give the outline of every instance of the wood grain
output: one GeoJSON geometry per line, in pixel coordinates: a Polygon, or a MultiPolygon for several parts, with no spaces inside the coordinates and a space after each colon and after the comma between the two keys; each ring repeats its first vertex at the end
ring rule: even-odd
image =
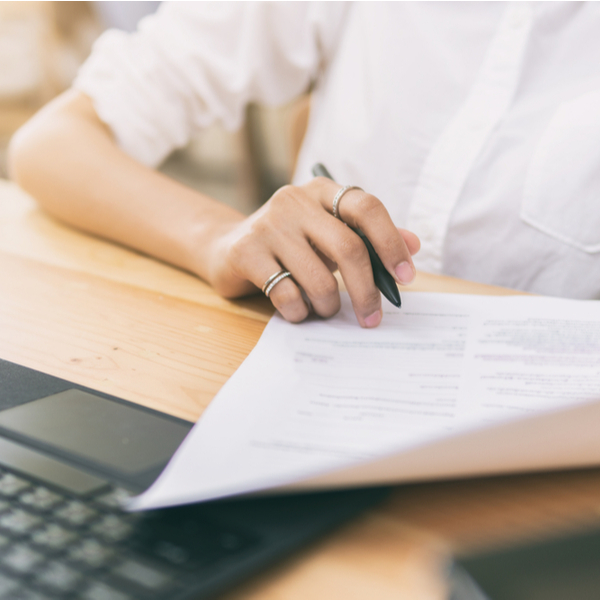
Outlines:
{"type": "Polygon", "coordinates": [[[0,179],[0,252],[32,259],[37,262],[97,276],[111,281],[124,283],[148,290],[162,293],[222,310],[228,313],[244,315],[267,322],[273,311],[271,304],[261,296],[235,301],[230,301],[219,296],[206,284],[191,274],[172,267],[126,248],[80,232],[57,221],[38,208],[34,200],[13,184],[0,179]]]}
{"type": "Polygon", "coordinates": [[[0,355],[5,358],[194,421],[254,346],[265,325],[262,319],[227,313],[214,308],[78,272],[36,263],[31,260],[0,254],[0,332],[0,355]]]}

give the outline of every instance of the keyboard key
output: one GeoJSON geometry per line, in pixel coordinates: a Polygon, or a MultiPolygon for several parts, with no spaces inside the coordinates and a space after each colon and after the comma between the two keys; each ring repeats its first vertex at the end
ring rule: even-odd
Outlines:
{"type": "Polygon", "coordinates": [[[132,526],[123,518],[115,515],[107,515],[92,527],[93,532],[97,535],[108,541],[117,542],[122,540],[129,536],[132,530],[132,526]]]}
{"type": "Polygon", "coordinates": [[[190,506],[149,513],[136,527],[136,531],[130,542],[134,550],[144,556],[168,562],[173,565],[191,571],[196,571],[233,555],[248,551],[251,547],[261,542],[259,537],[249,532],[222,526],[217,521],[204,519],[194,507],[190,506]]]}
{"type": "Polygon", "coordinates": [[[38,545],[56,550],[61,550],[76,539],[76,535],[72,532],[56,524],[49,524],[42,529],[34,533],[31,538],[33,543],[38,545]]]}
{"type": "Polygon", "coordinates": [[[0,564],[9,568],[12,570],[22,574],[28,574],[34,571],[37,566],[44,560],[44,557],[29,546],[25,544],[19,544],[10,549],[11,550],[0,559],[0,564]]]}
{"type": "Polygon", "coordinates": [[[29,532],[34,529],[42,523],[42,519],[40,517],[19,509],[16,509],[4,514],[5,515],[0,516],[0,527],[10,531],[16,534],[24,534],[29,532]]]}
{"type": "Polygon", "coordinates": [[[108,548],[95,539],[85,539],[70,551],[69,556],[72,560],[92,568],[99,568],[104,566],[112,560],[115,556],[114,551],[108,548]]]}
{"type": "Polygon", "coordinates": [[[57,562],[53,562],[45,566],[43,570],[37,575],[37,582],[59,592],[68,592],[73,590],[81,580],[81,575],[76,571],[67,566],[57,562]]]}
{"type": "Polygon", "coordinates": [[[166,587],[172,581],[172,577],[166,573],[150,567],[138,561],[132,559],[128,559],[113,569],[112,573],[148,590],[158,590],[166,587]]]}
{"type": "Polygon", "coordinates": [[[109,586],[103,583],[93,583],[81,596],[81,600],[133,600],[132,597],[109,586]]]}
{"type": "Polygon", "coordinates": [[[134,494],[123,488],[115,488],[108,493],[96,498],[96,501],[107,507],[112,508],[121,508],[134,494]]]}
{"type": "Polygon", "coordinates": [[[9,497],[13,497],[30,487],[30,483],[27,481],[9,473],[6,473],[0,476],[0,496],[9,497]]]}
{"type": "Polygon", "coordinates": [[[19,499],[21,503],[41,511],[45,511],[54,507],[64,500],[64,497],[56,493],[55,493],[44,487],[36,487],[35,489],[22,495],[19,499]]]}
{"type": "Polygon", "coordinates": [[[96,519],[98,515],[97,511],[94,510],[85,504],[79,501],[72,501],[55,513],[56,517],[69,523],[76,526],[84,525],[89,523],[96,519]]]}
{"type": "Polygon", "coordinates": [[[2,549],[7,548],[11,541],[9,538],[1,534],[0,535],[0,551],[2,551],[2,549]]]}
{"type": "Polygon", "coordinates": [[[11,502],[10,502],[7,500],[0,499],[0,513],[1,513],[7,510],[12,506],[11,502]]]}
{"type": "Polygon", "coordinates": [[[219,539],[219,544],[225,551],[230,552],[234,552],[244,547],[245,541],[239,534],[226,532],[221,534],[218,539],[219,539]]]}
{"type": "Polygon", "coordinates": [[[189,552],[185,549],[170,542],[161,541],[154,544],[153,552],[156,557],[163,559],[174,565],[182,565],[189,561],[191,557],[189,552]]]}

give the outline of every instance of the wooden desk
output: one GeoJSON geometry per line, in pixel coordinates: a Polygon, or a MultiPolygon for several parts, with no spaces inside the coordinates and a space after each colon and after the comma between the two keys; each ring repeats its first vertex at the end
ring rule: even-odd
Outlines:
{"type": "MultiPolygon", "coordinates": [[[[261,296],[237,302],[223,300],[197,278],[109,243],[75,232],[44,215],[30,198],[10,184],[0,180],[0,357],[194,421],[255,345],[272,311],[268,301],[261,296]]],[[[444,589],[439,573],[439,562],[446,553],[600,523],[600,470],[400,486],[388,503],[228,594],[227,600],[409,599],[414,600],[444,598],[444,589]]],[[[413,290],[504,294],[510,291],[451,279],[420,274],[413,290]]]]}

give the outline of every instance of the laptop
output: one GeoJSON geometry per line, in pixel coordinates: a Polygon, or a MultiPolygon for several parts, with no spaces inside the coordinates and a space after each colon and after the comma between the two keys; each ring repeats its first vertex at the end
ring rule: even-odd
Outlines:
{"type": "Polygon", "coordinates": [[[187,421],[0,359],[0,600],[175,600],[211,598],[386,498],[389,488],[372,488],[266,497],[239,498],[136,513],[123,511],[125,500],[149,487],[193,425],[187,421]]]}

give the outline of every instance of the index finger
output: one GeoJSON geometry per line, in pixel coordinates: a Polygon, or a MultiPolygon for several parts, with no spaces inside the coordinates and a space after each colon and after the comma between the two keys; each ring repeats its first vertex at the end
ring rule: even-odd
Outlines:
{"type": "MultiPolygon", "coordinates": [[[[337,205],[338,218],[351,227],[362,231],[371,243],[386,269],[399,284],[408,284],[413,280],[416,272],[409,248],[403,236],[393,222],[386,208],[378,198],[358,188],[351,188],[344,192],[337,205]]],[[[312,181],[318,189],[317,197],[324,208],[333,215],[333,203],[334,199],[343,186],[325,178],[319,177],[312,181]]]]}
{"type": "Polygon", "coordinates": [[[409,249],[404,238],[392,220],[386,208],[378,198],[361,190],[349,190],[344,196],[344,202],[339,205],[340,218],[350,226],[360,229],[370,241],[385,267],[399,284],[408,284],[413,280],[416,272],[409,249]]]}

